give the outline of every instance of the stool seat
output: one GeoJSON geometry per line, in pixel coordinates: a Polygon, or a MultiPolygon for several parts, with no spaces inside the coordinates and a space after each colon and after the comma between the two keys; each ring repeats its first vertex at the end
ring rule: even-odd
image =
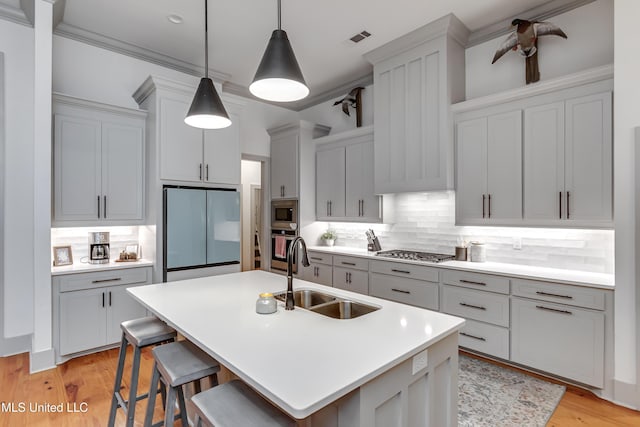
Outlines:
{"type": "Polygon", "coordinates": [[[152,351],[155,361],[163,379],[172,387],[180,386],[212,375],[220,371],[220,366],[218,362],[192,343],[188,341],[179,341],[155,347],[152,351]]]}
{"type": "Polygon", "coordinates": [[[121,323],[121,328],[127,339],[131,344],[137,347],[144,347],[155,344],[174,339],[177,335],[176,331],[167,325],[162,321],[155,317],[145,317],[126,321],[121,323]]]}
{"type": "Polygon", "coordinates": [[[249,426],[272,427],[296,426],[297,423],[273,406],[243,382],[238,380],[233,380],[195,395],[192,399],[198,418],[215,427],[228,427],[249,426]]]}

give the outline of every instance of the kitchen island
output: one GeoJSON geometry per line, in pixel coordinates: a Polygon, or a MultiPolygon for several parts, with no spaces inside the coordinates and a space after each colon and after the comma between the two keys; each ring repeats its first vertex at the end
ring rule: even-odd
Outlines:
{"type": "Polygon", "coordinates": [[[196,344],[276,405],[304,426],[457,426],[458,333],[465,321],[460,318],[295,279],[294,289],[314,289],[340,297],[380,307],[375,311],[353,319],[334,319],[299,307],[287,312],[279,301],[277,313],[264,315],[255,313],[255,302],[260,292],[277,292],[286,289],[286,279],[280,275],[261,271],[246,272],[131,288],[127,291],[149,310],[196,344]]]}

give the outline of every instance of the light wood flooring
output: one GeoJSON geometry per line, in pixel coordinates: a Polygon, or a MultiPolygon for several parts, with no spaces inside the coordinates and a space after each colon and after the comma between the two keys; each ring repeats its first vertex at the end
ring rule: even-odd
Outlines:
{"type": "MultiPolygon", "coordinates": [[[[27,353],[0,359],[0,402],[5,406],[0,414],[0,427],[32,426],[77,426],[81,427],[94,426],[105,427],[108,416],[118,354],[117,348],[71,360],[56,368],[29,376],[27,353]],[[29,405],[48,404],[53,405],[63,404],[63,413],[30,411],[29,405]],[[13,403],[17,411],[21,402],[25,405],[25,412],[8,412],[6,403],[13,403]],[[82,403],[86,404],[86,412],[67,412],[68,409],[81,411],[85,407],[82,403]]],[[[589,392],[568,385],[566,392],[547,426],[554,427],[592,426],[603,427],[640,426],[640,412],[621,407],[600,399],[589,392]]],[[[148,390],[152,365],[152,357],[149,350],[143,351],[139,390],[148,390]]],[[[145,399],[138,403],[136,411],[136,426],[142,426],[146,404],[145,399]]],[[[155,421],[161,420],[162,414],[160,399],[157,399],[155,421]]],[[[124,425],[124,413],[118,409],[117,425],[124,425]]],[[[128,393],[128,367],[125,371],[124,392],[128,393]]],[[[130,353],[126,361],[132,360],[130,353]]],[[[180,425],[179,420],[175,425],[180,425]]]]}

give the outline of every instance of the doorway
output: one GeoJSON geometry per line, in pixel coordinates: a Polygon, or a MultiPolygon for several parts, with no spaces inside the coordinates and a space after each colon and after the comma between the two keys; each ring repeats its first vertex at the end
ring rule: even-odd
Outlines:
{"type": "Polygon", "coordinates": [[[263,217],[264,213],[263,206],[263,185],[262,185],[264,162],[259,160],[242,159],[241,162],[241,195],[242,199],[241,208],[241,227],[242,239],[241,250],[242,254],[241,261],[242,271],[246,271],[258,269],[262,269],[265,267],[263,217]]]}

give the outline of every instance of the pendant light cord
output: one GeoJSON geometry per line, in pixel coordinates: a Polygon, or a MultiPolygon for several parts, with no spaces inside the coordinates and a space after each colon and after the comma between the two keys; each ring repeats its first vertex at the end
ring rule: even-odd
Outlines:
{"type": "Polygon", "coordinates": [[[281,30],[281,0],[278,0],[277,3],[278,21],[278,30],[281,30]]]}
{"type": "Polygon", "coordinates": [[[208,78],[208,70],[209,72],[208,65],[208,16],[208,0],[205,0],[205,78],[208,78]]]}

